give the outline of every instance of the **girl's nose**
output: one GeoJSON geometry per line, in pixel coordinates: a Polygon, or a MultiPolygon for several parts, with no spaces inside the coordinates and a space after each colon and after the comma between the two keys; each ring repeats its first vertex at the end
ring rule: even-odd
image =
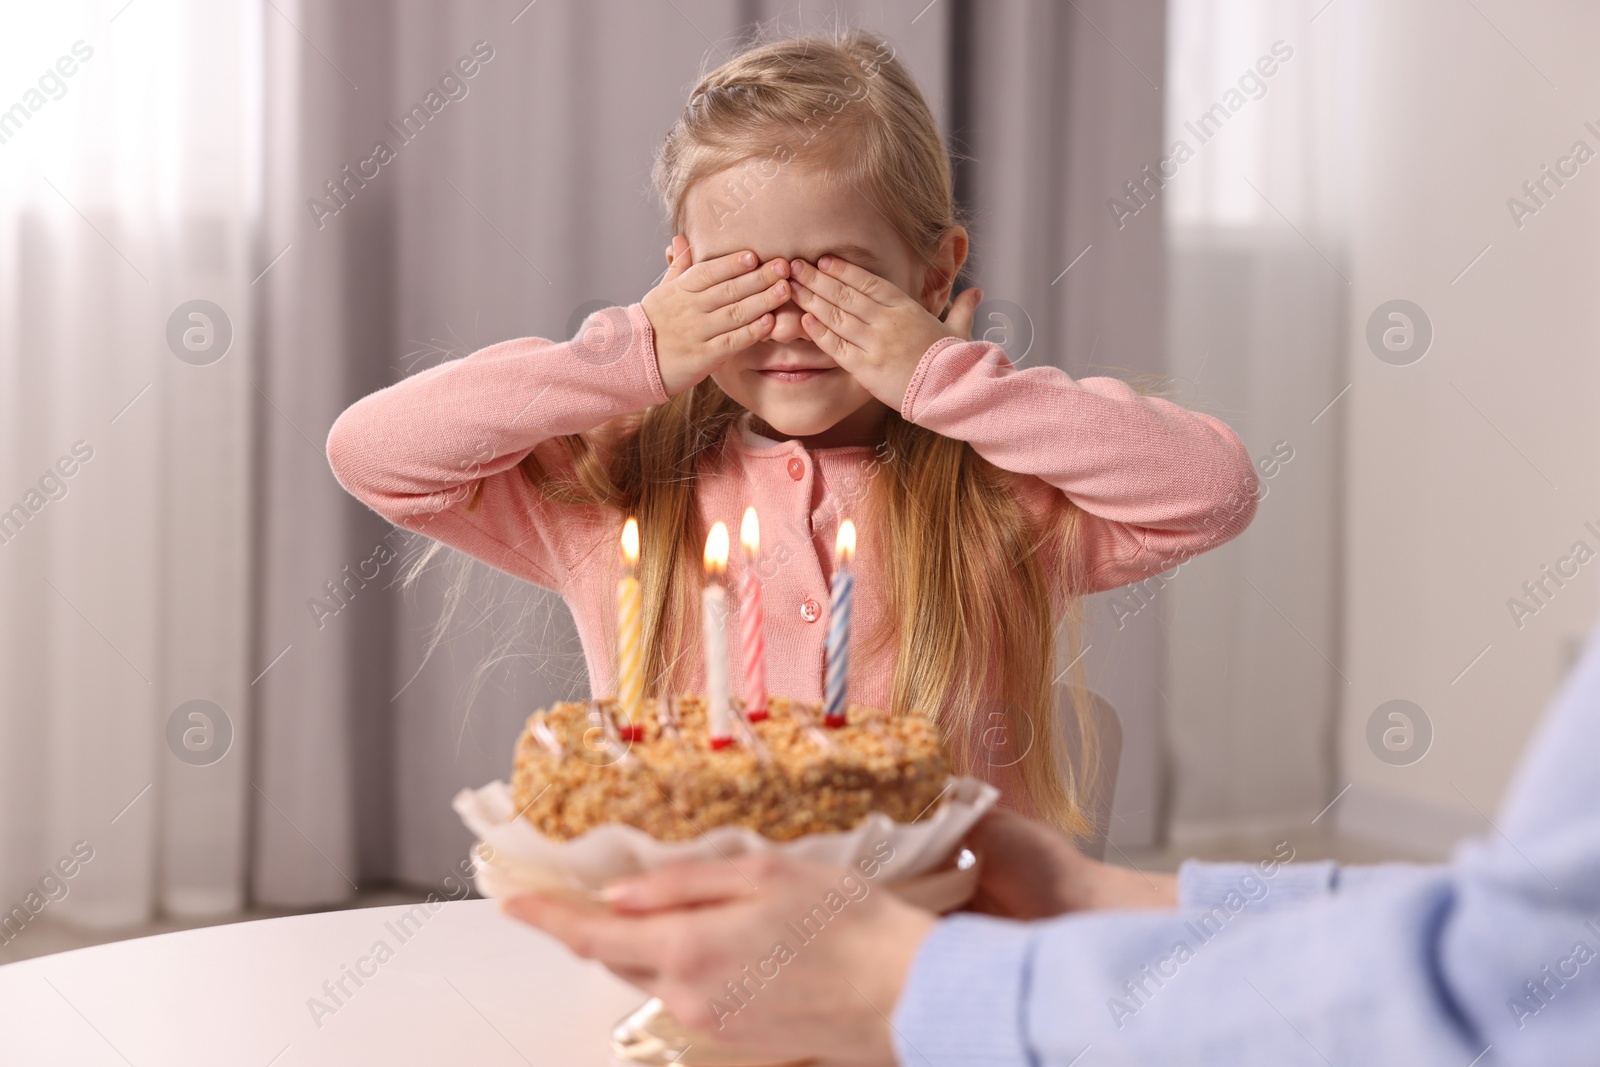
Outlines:
{"type": "Polygon", "coordinates": [[[809,338],[801,323],[803,309],[791,298],[774,310],[775,320],[774,328],[767,338],[772,341],[782,343],[809,338]]]}

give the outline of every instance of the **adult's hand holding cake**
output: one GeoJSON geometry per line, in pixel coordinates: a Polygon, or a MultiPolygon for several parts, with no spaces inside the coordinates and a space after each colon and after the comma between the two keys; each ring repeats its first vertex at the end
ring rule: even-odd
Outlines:
{"type": "Polygon", "coordinates": [[[831,1064],[895,1064],[887,1018],[897,1000],[916,951],[935,923],[934,914],[905,903],[864,873],[769,852],[715,861],[668,866],[611,886],[609,907],[569,902],[545,895],[525,895],[506,902],[505,911],[562,940],[576,954],[600,961],[622,978],[661,999],[674,1018],[692,1031],[713,1035],[718,1044],[787,1060],[797,1055],[816,1056],[831,1064]],[[767,983],[782,982],[782,996],[762,996],[767,983]]]}

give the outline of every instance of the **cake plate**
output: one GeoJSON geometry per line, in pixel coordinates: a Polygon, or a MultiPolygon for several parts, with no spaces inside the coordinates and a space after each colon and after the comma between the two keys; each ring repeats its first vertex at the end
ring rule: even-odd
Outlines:
{"type": "MultiPolygon", "coordinates": [[[[690,1033],[669,1013],[659,998],[652,998],[617,1023],[612,1035],[613,1063],[626,1067],[643,1064],[652,1067],[800,1067],[818,1062],[811,1058],[775,1060],[721,1046],[701,1035],[690,1033]]],[[[906,902],[941,914],[955,910],[967,902],[976,888],[980,863],[974,851],[962,847],[946,865],[922,875],[891,884],[886,888],[906,902]]]]}

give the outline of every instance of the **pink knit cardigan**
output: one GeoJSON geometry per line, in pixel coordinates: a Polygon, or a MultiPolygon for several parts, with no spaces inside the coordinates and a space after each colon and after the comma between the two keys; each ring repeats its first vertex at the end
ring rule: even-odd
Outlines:
{"type": "MultiPolygon", "coordinates": [[[[638,303],[595,313],[571,342],[526,338],[505,341],[408,377],[355,402],[331,426],[326,450],[339,483],[386,519],[562,595],[576,621],[594,694],[612,694],[621,515],[603,507],[553,504],[528,484],[516,464],[535,448],[548,470],[565,468],[565,452],[550,439],[584,431],[665,401],[649,320],[638,303]],[[471,511],[465,506],[481,481],[481,500],[471,511]]],[[[1016,492],[1033,516],[1073,501],[1084,513],[1080,529],[1087,594],[1140,580],[1240,533],[1254,515],[1258,481],[1240,438],[1219,420],[1134,391],[1117,378],[1074,378],[1052,365],[1016,370],[996,344],[948,337],[922,355],[903,400],[901,416],[939,434],[968,442],[987,460],[1018,475],[1016,492]]],[[[862,521],[870,480],[889,456],[866,445],[815,449],[754,436],[744,419],[731,439],[732,465],[702,464],[696,491],[704,524],[723,519],[736,539],[728,580],[737,591],[742,563],[736,535],[745,506],[753,503],[760,519],[767,690],[801,699],[821,700],[835,534],[841,518],[855,517],[861,538],[855,565],[853,635],[894,623],[884,617],[883,562],[875,524],[862,521]]],[[[890,639],[874,657],[855,640],[849,672],[850,702],[882,707],[888,704],[896,643],[890,639]]],[[[1028,811],[1013,770],[990,774],[1013,805],[1028,811]]],[[[738,649],[737,595],[730,596],[730,645],[738,649]]],[[[703,664],[695,663],[693,692],[704,683],[703,664]]],[[[733,691],[741,692],[742,670],[731,670],[733,691]]]]}

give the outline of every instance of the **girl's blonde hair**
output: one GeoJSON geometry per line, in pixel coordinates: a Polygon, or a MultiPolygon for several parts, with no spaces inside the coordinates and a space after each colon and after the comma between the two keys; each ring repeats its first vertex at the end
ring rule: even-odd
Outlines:
{"type": "MultiPolygon", "coordinates": [[[[943,728],[957,770],[983,775],[992,737],[1028,747],[1018,767],[1035,813],[1080,838],[1092,833],[1097,813],[1084,810],[1100,769],[1081,664],[1074,663],[1070,688],[1078,753],[1069,760],[1055,704],[1056,618],[1061,615],[1072,656],[1081,640],[1079,510],[1068,501],[1040,528],[1020,505],[1015,476],[986,461],[970,445],[917,426],[890,411],[882,455],[862,504],[872,510],[873,522],[858,522],[884,567],[887,628],[897,640],[890,711],[929,715],[943,728]]],[[[793,37],[756,43],[702,78],[659,149],[652,176],[677,233],[683,233],[686,193],[700,179],[745,162],[752,182],[775,165],[799,165],[829,181],[851,184],[889,221],[913,251],[929,263],[957,221],[949,155],[920,90],[884,40],[858,29],[827,36],[793,37]]],[[[550,499],[566,504],[599,504],[639,517],[647,693],[684,692],[699,640],[697,618],[705,531],[696,499],[697,474],[729,462],[724,445],[743,409],[709,378],[667,401],[586,433],[564,436],[564,470],[546,470],[532,452],[520,464],[524,475],[550,499]]],[[[881,649],[890,632],[860,635],[869,650],[881,649]]]]}

